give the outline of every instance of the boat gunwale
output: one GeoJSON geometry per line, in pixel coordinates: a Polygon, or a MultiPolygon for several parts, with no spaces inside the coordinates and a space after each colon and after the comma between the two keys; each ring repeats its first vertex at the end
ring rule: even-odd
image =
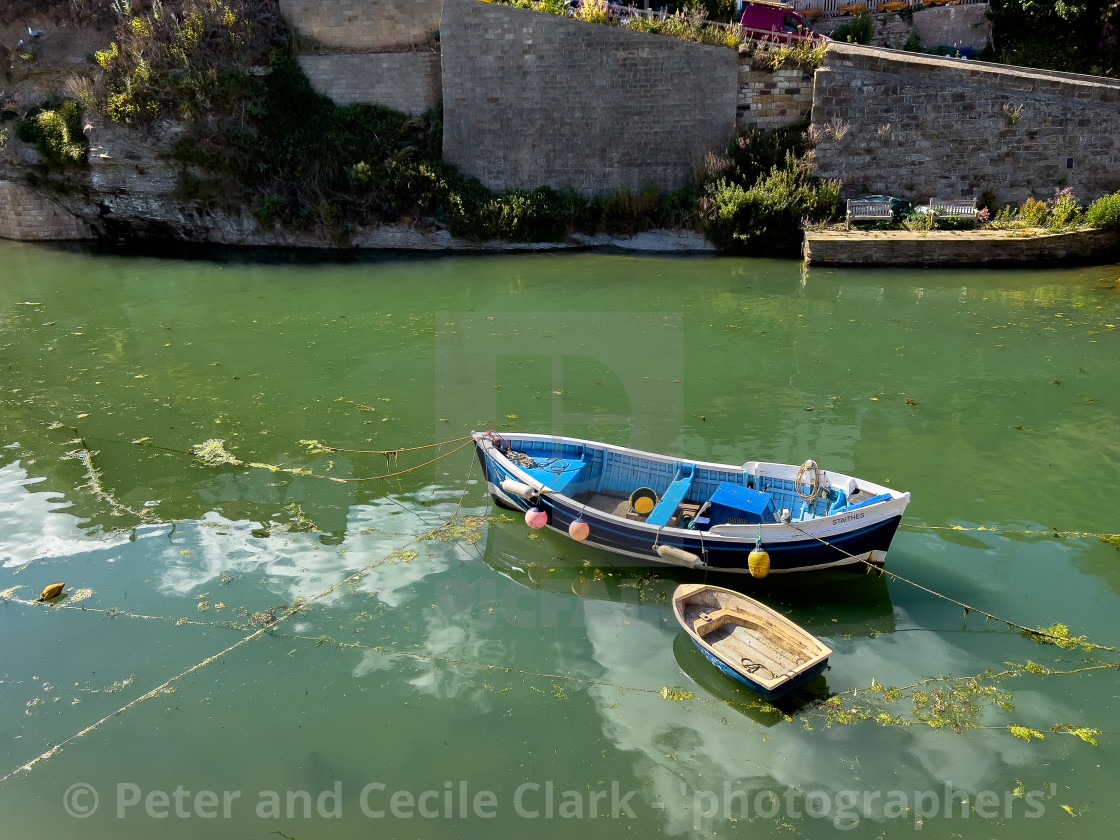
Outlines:
{"type": "MultiPolygon", "coordinates": [[[[498,459],[502,467],[543,497],[558,497],[584,512],[591,510],[597,515],[624,524],[625,528],[655,535],[665,532],[689,535],[703,533],[703,539],[715,542],[736,544],[757,534],[759,525],[719,525],[720,531],[701,531],[675,526],[655,526],[639,520],[632,520],[588,505],[562,492],[553,490],[504,455],[489,436],[490,432],[472,432],[475,445],[483,447],[487,456],[498,459]]],[[[748,461],[739,466],[668,456],[611,444],[570,437],[529,433],[496,434],[507,440],[545,442],[585,446],[651,459],[668,464],[683,462],[697,466],[746,474],[745,464],[788,468],[795,466],[773,462],[748,461]]],[[[791,541],[805,538],[814,539],[851,530],[850,524],[851,508],[797,523],[765,523],[761,527],[768,540],[791,541]]],[[[901,517],[910,499],[910,494],[839,472],[823,470],[830,478],[854,481],[889,494],[892,498],[859,508],[862,527],[877,525],[895,516],[901,517]]]]}
{"type": "Polygon", "coordinates": [[[680,584],[674,592],[673,599],[674,615],[678,623],[694,643],[749,681],[756,683],[770,693],[824,662],[834,653],[832,649],[802,627],[756,599],[730,589],[704,584],[680,584]],[[722,592],[730,595],[736,600],[745,600],[764,614],[775,619],[786,628],[822,651],[806,662],[787,673],[773,679],[767,679],[756,674],[745,673],[743,669],[727,659],[688,624],[684,612],[684,607],[691,602],[689,598],[705,591],[722,592]]]}

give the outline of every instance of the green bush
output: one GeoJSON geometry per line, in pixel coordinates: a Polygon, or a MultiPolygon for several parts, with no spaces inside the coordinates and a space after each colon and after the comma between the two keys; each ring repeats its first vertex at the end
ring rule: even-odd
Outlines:
{"type": "Polygon", "coordinates": [[[1018,219],[1028,227],[1045,227],[1049,213],[1049,208],[1046,202],[1031,197],[1019,208],[1018,219]]]}
{"type": "Polygon", "coordinates": [[[1082,209],[1071,188],[1066,188],[1056,191],[1054,198],[1049,203],[1049,218],[1048,229],[1052,232],[1071,229],[1079,225],[1082,218],[1082,209]]]}
{"type": "Polygon", "coordinates": [[[1107,230],[1120,230],[1120,191],[1100,198],[1090,205],[1086,215],[1086,221],[1092,227],[1107,230]]]}
{"type": "Polygon", "coordinates": [[[718,247],[727,251],[743,253],[755,249],[767,252],[790,250],[800,242],[803,221],[813,222],[826,220],[836,217],[840,202],[840,183],[836,181],[821,181],[813,176],[809,156],[798,158],[788,153],[783,167],[775,167],[749,188],[726,177],[722,177],[707,185],[704,218],[707,237],[718,247]]]}
{"type": "Polygon", "coordinates": [[[863,12],[850,23],[843,24],[833,31],[830,37],[834,40],[864,45],[869,44],[874,34],[874,24],[867,13],[863,12]]]}
{"type": "Polygon", "coordinates": [[[89,145],[82,128],[82,114],[80,105],[74,100],[59,101],[49,100],[30,110],[17,127],[17,135],[22,141],[35,143],[41,154],[52,163],[62,167],[80,166],[86,163],[89,145]]]}

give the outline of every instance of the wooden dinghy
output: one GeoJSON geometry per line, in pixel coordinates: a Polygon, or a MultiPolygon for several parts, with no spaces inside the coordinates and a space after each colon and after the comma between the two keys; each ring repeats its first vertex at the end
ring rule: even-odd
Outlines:
{"type": "Polygon", "coordinates": [[[770,700],[777,699],[815,679],[826,667],[832,650],[807,631],[756,600],[729,589],[699,584],[682,584],[676,588],[673,599],[674,613],[678,622],[703,654],[724,673],[770,700]]]}

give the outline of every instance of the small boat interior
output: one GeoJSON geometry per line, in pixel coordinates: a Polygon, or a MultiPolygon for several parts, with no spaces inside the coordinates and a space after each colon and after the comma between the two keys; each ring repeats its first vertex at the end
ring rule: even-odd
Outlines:
{"type": "Polygon", "coordinates": [[[891,494],[861,490],[853,477],[821,474],[819,493],[798,493],[798,468],[787,465],[749,462],[738,468],[646,457],[636,453],[554,440],[515,440],[505,456],[552,492],[561,494],[595,509],[658,527],[676,527],[705,530],[722,525],[769,524],[785,521],[800,522],[835,514],[889,499],[891,494]]]}
{"type": "Polygon", "coordinates": [[[749,600],[736,598],[719,591],[707,589],[684,599],[677,606],[683,625],[689,628],[725,662],[762,684],[780,682],[796,674],[831,654],[830,650],[809,633],[749,600]]]}

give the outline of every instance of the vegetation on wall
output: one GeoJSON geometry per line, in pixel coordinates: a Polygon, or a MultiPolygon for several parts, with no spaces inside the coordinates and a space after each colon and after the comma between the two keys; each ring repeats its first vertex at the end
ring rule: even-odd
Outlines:
{"type": "Polygon", "coordinates": [[[734,253],[791,251],[799,245],[804,225],[825,223],[837,217],[840,204],[840,182],[815,177],[813,157],[806,125],[800,124],[769,132],[754,130],[743,132],[731,142],[724,157],[708,159],[698,210],[706,235],[717,247],[734,253]]]}
{"type": "Polygon", "coordinates": [[[80,166],[86,162],[89,146],[88,140],[83,132],[81,106],[74,100],[61,101],[56,98],[49,98],[28,111],[18,124],[17,136],[25,142],[34,143],[42,154],[50,163],[62,168],[80,166]]]}
{"type": "Polygon", "coordinates": [[[874,25],[867,11],[861,13],[851,22],[842,24],[833,31],[830,37],[834,40],[863,45],[869,45],[874,34],[874,25]]]}
{"type": "Polygon", "coordinates": [[[776,69],[788,63],[814,68],[822,65],[826,42],[812,41],[784,44],[768,40],[759,41],[746,36],[738,25],[726,25],[733,4],[718,0],[696,0],[659,7],[659,11],[649,14],[632,14],[629,7],[610,0],[583,0],[577,4],[560,0],[481,0],[486,2],[512,6],[560,16],[571,16],[581,21],[618,27],[624,26],[632,31],[666,36],[697,43],[733,48],[759,59],[762,64],[776,69]]]}

